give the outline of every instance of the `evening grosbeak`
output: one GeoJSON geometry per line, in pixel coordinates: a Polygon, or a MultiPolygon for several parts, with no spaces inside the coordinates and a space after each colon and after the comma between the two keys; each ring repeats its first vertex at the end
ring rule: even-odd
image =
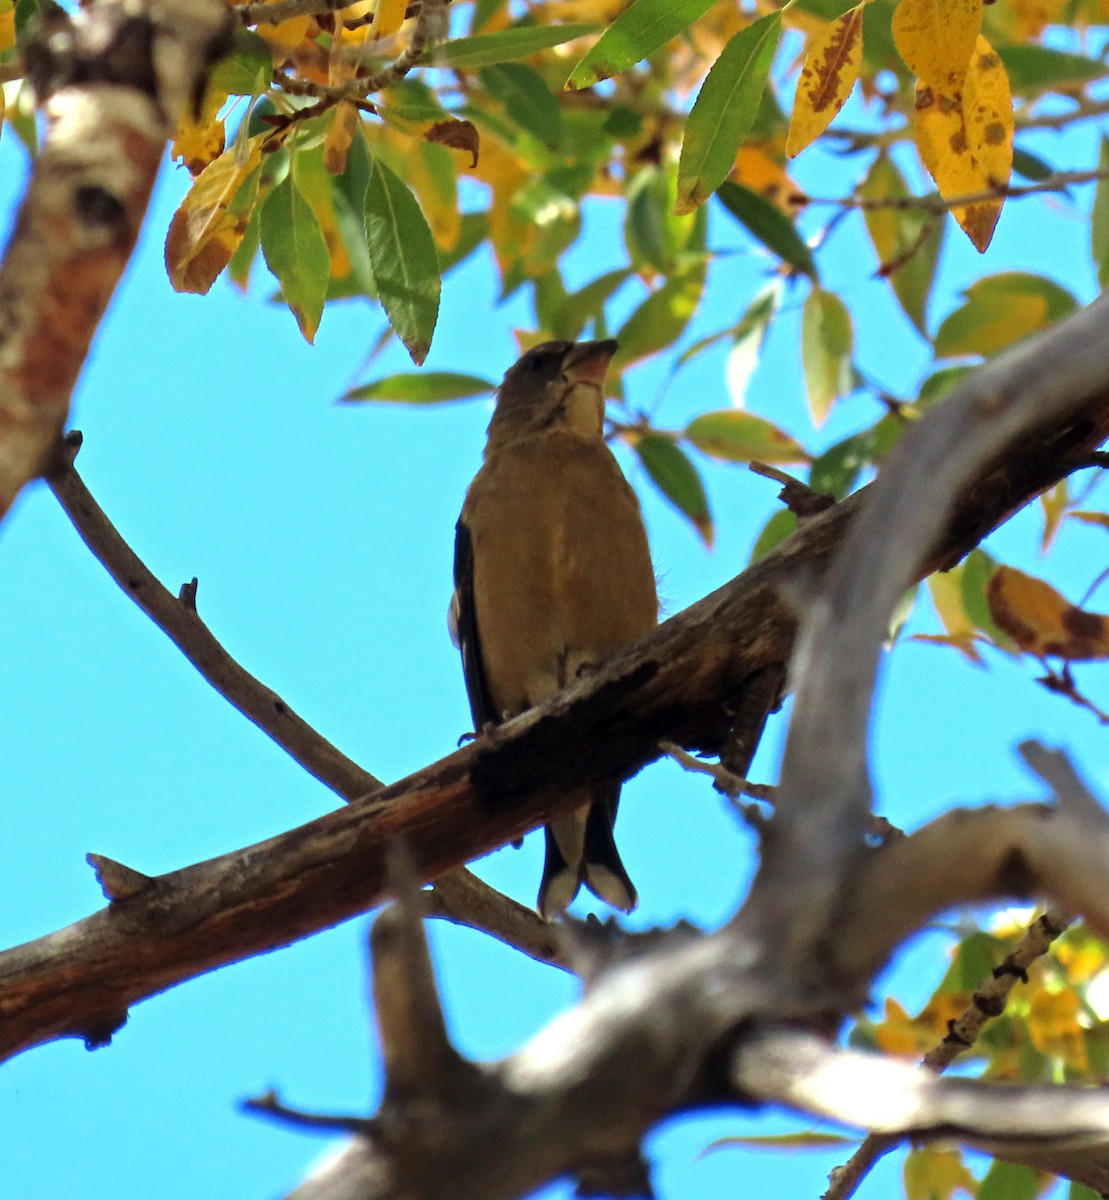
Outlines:
{"type": "MultiPolygon", "coordinates": [[[[477,732],[540,703],[657,625],[658,611],[655,579],[638,503],[603,435],[605,373],[618,344],[606,340],[585,343],[551,342],[533,347],[508,371],[498,391],[481,468],[469,488],[456,529],[452,630],[462,655],[466,687],[477,732]]],[[[547,918],[564,912],[583,883],[597,896],[622,911],[632,911],[638,897],[618,854],[613,833],[621,783],[613,781],[583,791],[578,808],[546,825],[546,859],[538,896],[538,911],[547,918]]]]}

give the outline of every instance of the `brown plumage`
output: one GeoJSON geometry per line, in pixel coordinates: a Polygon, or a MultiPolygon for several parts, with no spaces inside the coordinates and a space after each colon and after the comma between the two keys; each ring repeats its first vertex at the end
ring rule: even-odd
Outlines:
{"type": "MultiPolygon", "coordinates": [[[[617,344],[611,340],[585,343],[551,342],[530,349],[507,373],[498,393],[482,467],[469,488],[456,531],[455,590],[452,612],[476,729],[502,720],[539,703],[652,628],[658,619],[655,581],[638,502],[603,438],[603,378],[617,344]]],[[[612,834],[620,788],[618,781],[583,793],[580,807],[546,826],[546,861],[538,899],[539,911],[549,917],[565,910],[583,883],[600,898],[627,912],[638,898],[617,851],[612,834]]]]}

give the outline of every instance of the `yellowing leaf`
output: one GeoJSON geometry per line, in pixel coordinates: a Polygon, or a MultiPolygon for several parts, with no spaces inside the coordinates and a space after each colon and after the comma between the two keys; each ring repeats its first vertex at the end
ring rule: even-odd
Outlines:
{"type": "Polygon", "coordinates": [[[1039,658],[1058,657],[1068,661],[1090,661],[1109,657],[1109,617],[1077,608],[1046,582],[1011,567],[1000,566],[991,578],[986,593],[991,615],[999,628],[1016,642],[1020,649],[1039,658]]]}
{"type": "Polygon", "coordinates": [[[257,31],[271,46],[280,51],[291,51],[305,41],[308,33],[310,20],[309,16],[298,16],[276,24],[258,24],[257,31]]]}
{"type": "Polygon", "coordinates": [[[191,106],[187,108],[180,121],[170,152],[173,159],[182,161],[192,176],[196,176],[222,153],[225,147],[225,126],[223,121],[217,119],[218,113],[228,97],[228,92],[210,86],[206,92],[200,113],[194,117],[191,106]]]}
{"type": "Polygon", "coordinates": [[[805,194],[789,175],[785,167],[780,146],[781,139],[760,143],[746,143],[740,147],[735,160],[735,178],[738,183],[773,203],[791,218],[806,202],[805,194]]]}
{"type": "MultiPolygon", "coordinates": [[[[10,2],[6,4],[0,4],[0,54],[14,48],[16,43],[15,22],[15,11],[14,4],[10,2]]],[[[2,96],[0,98],[0,107],[3,103],[2,96]]],[[[2,117],[2,109],[0,109],[0,117],[2,117]]]]}
{"type": "Polygon", "coordinates": [[[964,81],[963,107],[970,147],[989,186],[1004,187],[1011,176],[1014,127],[1011,90],[1005,68],[999,56],[984,37],[980,36],[964,81]]]}
{"type": "Polygon", "coordinates": [[[1074,311],[1078,306],[1076,297],[1049,278],[1024,272],[1003,272],[979,279],[964,292],[965,302],[944,319],[935,337],[935,350],[937,357],[971,354],[990,355],[1074,311]]]}
{"type": "Polygon", "coordinates": [[[857,80],[862,59],[863,4],[841,15],[811,42],[801,72],[785,151],[791,158],[820,136],[845,103],[857,80]]]}
{"type": "Polygon", "coordinates": [[[811,461],[811,457],[796,440],[764,418],[735,409],[728,409],[703,414],[693,419],[684,431],[684,437],[705,454],[731,462],[749,462],[755,459],[773,463],[794,463],[811,461]]]}
{"type": "Polygon", "coordinates": [[[959,1150],[928,1146],[910,1150],[904,1165],[904,1185],[906,1200],[949,1200],[958,1192],[963,1192],[972,1197],[977,1194],[978,1183],[963,1161],[959,1150]]]}
{"type": "Polygon", "coordinates": [[[980,666],[983,660],[976,647],[977,631],[965,610],[963,602],[962,566],[949,571],[933,574],[927,581],[933,604],[947,634],[944,642],[956,646],[970,661],[980,666]]]}
{"type": "MultiPolygon", "coordinates": [[[[1012,164],[1013,121],[1011,97],[1003,63],[984,38],[980,37],[960,89],[948,95],[923,83],[918,84],[913,130],[921,158],[945,200],[983,194],[1007,186],[1012,164]]],[[[1003,201],[984,198],[952,209],[954,216],[980,253],[988,247],[1003,201]]]]}
{"type": "Polygon", "coordinates": [[[257,176],[246,186],[261,162],[261,146],[266,134],[259,134],[243,145],[234,146],[206,167],[196,179],[173,218],[168,232],[165,252],[167,271],[174,289],[184,292],[205,294],[241,242],[249,220],[257,185],[257,176]]]}
{"type": "Polygon", "coordinates": [[[360,118],[359,111],[354,104],[348,101],[341,101],[332,111],[325,136],[323,151],[324,162],[328,172],[336,176],[345,174],[350,147],[357,131],[360,118]]]}
{"type": "Polygon", "coordinates": [[[1017,42],[1031,42],[1037,39],[1048,24],[1055,23],[1064,7],[1066,0],[1009,0],[1009,6],[1018,18],[1015,33],[1017,42]]]}
{"type": "Polygon", "coordinates": [[[817,424],[823,421],[835,400],[851,389],[853,376],[851,362],[853,347],[853,328],[849,312],[837,295],[815,285],[804,303],[802,314],[802,364],[810,410],[817,424]]]}
{"type": "MultiPolygon", "coordinates": [[[[945,216],[911,207],[900,208],[891,205],[864,208],[865,223],[879,260],[878,274],[888,280],[903,310],[921,334],[928,338],[926,312],[946,223],[945,216]]],[[[900,200],[912,194],[900,171],[888,155],[880,152],[858,190],[864,200],[900,200]]]]}
{"type": "Polygon", "coordinates": [[[373,29],[375,37],[380,38],[390,36],[397,32],[404,20],[408,0],[377,0],[374,16],[373,29]]]}
{"type": "Polygon", "coordinates": [[[1044,526],[1041,538],[1041,552],[1046,552],[1054,540],[1070,505],[1069,484],[1068,479],[1063,479],[1054,487],[1041,494],[1039,499],[1044,518],[1044,526]]]}
{"type": "Polygon", "coordinates": [[[960,89],[979,35],[982,19],[982,0],[900,0],[892,19],[892,31],[897,50],[923,86],[952,97],[960,89]]]}
{"type": "Polygon", "coordinates": [[[1082,1028],[1079,1023],[1081,1003],[1077,993],[1070,988],[1051,991],[1040,987],[1033,994],[1030,1001],[1027,1025],[1032,1042],[1042,1053],[1062,1060],[1073,1069],[1084,1071],[1089,1069],[1082,1028]]]}

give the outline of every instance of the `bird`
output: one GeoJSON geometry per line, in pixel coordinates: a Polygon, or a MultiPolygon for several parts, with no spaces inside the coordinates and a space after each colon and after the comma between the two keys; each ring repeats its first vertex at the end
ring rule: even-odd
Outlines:
{"type": "MultiPolygon", "coordinates": [[[[658,619],[656,580],[638,500],[604,438],[604,380],[618,343],[607,339],[587,342],[551,341],[531,347],[507,372],[496,394],[482,465],[467,492],[456,528],[451,626],[462,659],[464,679],[477,733],[539,704],[655,627],[658,619]]],[[[584,789],[579,806],[545,825],[545,862],[537,899],[538,912],[549,920],[564,913],[582,886],[616,909],[631,912],[638,896],[616,848],[614,828],[621,785],[618,779],[584,789]]]]}

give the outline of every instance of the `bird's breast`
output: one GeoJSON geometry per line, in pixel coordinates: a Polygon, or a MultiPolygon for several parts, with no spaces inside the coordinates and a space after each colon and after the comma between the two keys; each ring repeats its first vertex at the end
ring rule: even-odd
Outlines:
{"type": "Polygon", "coordinates": [[[515,712],[539,702],[572,680],[582,669],[608,657],[649,630],[658,618],[653,570],[637,502],[609,448],[600,439],[557,430],[504,446],[486,462],[471,488],[463,513],[473,543],[475,608],[484,668],[494,703],[500,712],[515,712]]]}

